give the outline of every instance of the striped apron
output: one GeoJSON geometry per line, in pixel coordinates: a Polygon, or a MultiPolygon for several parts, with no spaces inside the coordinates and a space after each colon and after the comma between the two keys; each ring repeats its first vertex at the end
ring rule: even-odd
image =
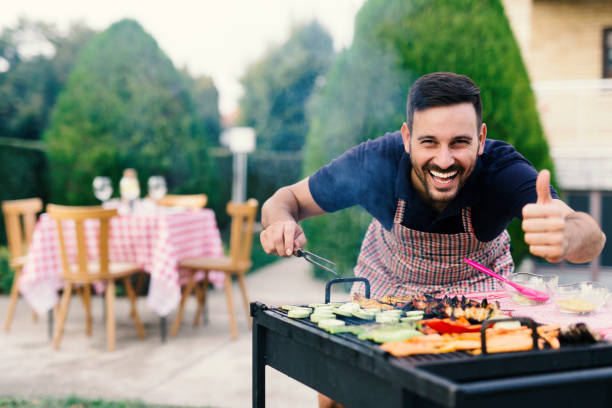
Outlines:
{"type": "MultiPolygon", "coordinates": [[[[463,258],[469,258],[491,269],[501,275],[507,276],[513,271],[514,266],[510,251],[510,237],[506,230],[490,242],[481,242],[476,237],[471,220],[471,208],[462,208],[461,213],[463,227],[465,232],[453,234],[432,233],[413,230],[402,225],[405,208],[405,200],[399,199],[392,229],[388,232],[375,218],[371,223],[366,233],[355,270],[355,276],[367,278],[371,284],[371,298],[379,298],[385,295],[401,295],[431,293],[454,293],[495,290],[502,288],[500,282],[476,270],[463,262],[463,258]]],[[[352,293],[364,293],[364,286],[360,283],[354,283],[352,293]]]]}

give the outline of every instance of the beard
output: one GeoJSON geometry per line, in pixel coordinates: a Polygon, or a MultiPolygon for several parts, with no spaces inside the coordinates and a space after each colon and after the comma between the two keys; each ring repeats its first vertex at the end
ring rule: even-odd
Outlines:
{"type": "Polygon", "coordinates": [[[475,167],[478,156],[477,153],[470,167],[466,168],[459,164],[454,164],[445,169],[443,169],[435,165],[427,164],[417,167],[411,156],[412,170],[424,188],[425,192],[425,201],[437,210],[441,211],[457,196],[459,192],[464,186],[475,167]],[[429,178],[430,171],[443,173],[458,172],[453,178],[457,178],[458,182],[457,187],[451,186],[446,189],[434,186],[430,176],[429,178]],[[454,194],[445,196],[444,198],[436,197],[437,193],[444,193],[452,191],[455,188],[454,194]]]}

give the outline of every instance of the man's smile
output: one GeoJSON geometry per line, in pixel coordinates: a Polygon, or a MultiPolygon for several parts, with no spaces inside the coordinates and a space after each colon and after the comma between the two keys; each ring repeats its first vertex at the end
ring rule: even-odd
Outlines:
{"type": "Polygon", "coordinates": [[[434,187],[438,190],[447,191],[454,185],[456,180],[459,173],[458,169],[450,169],[447,171],[443,171],[428,169],[425,171],[429,174],[433,181],[434,187]]]}

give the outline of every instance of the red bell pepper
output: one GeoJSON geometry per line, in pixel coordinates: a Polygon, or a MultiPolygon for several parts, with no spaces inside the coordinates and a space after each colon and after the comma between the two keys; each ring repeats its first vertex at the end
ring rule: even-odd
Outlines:
{"type": "Polygon", "coordinates": [[[460,333],[475,332],[479,332],[481,328],[481,325],[470,325],[468,321],[464,319],[460,320],[452,320],[448,318],[444,319],[429,319],[424,321],[425,325],[426,325],[430,328],[435,330],[439,333],[443,334],[448,333],[460,333]]]}

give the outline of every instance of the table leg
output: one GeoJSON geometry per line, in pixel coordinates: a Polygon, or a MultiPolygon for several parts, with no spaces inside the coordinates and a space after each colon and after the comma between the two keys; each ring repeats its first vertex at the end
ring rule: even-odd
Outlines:
{"type": "Polygon", "coordinates": [[[102,322],[105,322],[106,320],[106,306],[105,295],[105,291],[103,291],[101,295],[101,299],[102,299],[101,305],[103,310],[102,317],[102,322]]]}
{"type": "Polygon", "coordinates": [[[252,367],[253,371],[252,376],[252,398],[253,408],[265,408],[265,339],[264,328],[254,322],[252,332],[252,367]]]}
{"type": "Polygon", "coordinates": [[[54,316],[53,318],[54,313],[54,309],[52,307],[48,312],[48,335],[50,340],[54,339],[53,338],[54,324],[54,316]]]}
{"type": "Polygon", "coordinates": [[[166,343],[167,339],[167,318],[166,316],[162,316],[161,318],[160,316],[160,323],[161,341],[162,343],[166,343]]]}

